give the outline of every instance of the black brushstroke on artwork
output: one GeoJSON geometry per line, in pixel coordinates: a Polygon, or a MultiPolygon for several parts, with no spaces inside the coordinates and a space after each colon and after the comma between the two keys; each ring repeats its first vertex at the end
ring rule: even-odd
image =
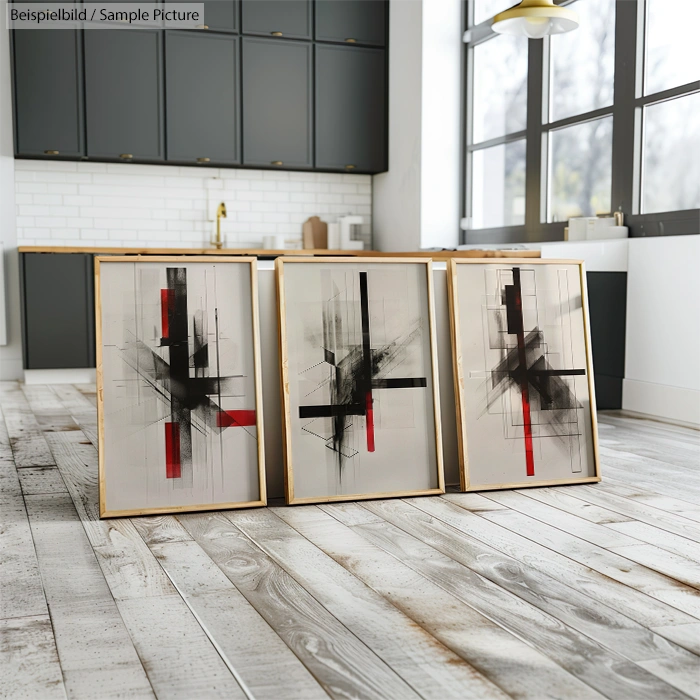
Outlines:
{"type": "Polygon", "coordinates": [[[506,312],[507,334],[514,335],[522,334],[523,343],[503,351],[503,357],[491,371],[491,389],[488,394],[487,405],[491,409],[508,389],[513,388],[522,393],[523,387],[527,387],[528,399],[534,410],[540,410],[540,422],[546,422],[556,436],[571,436],[571,411],[582,407],[563,377],[586,375],[586,369],[553,368],[548,360],[547,345],[542,331],[537,326],[530,330],[524,330],[521,304],[520,279],[520,268],[514,267],[512,271],[514,284],[504,286],[502,298],[506,312]]]}
{"type": "Polygon", "coordinates": [[[395,368],[402,360],[408,347],[420,332],[420,323],[405,335],[380,348],[372,348],[369,307],[368,272],[359,272],[359,306],[361,326],[361,344],[350,347],[344,357],[338,361],[338,339],[344,337],[343,318],[339,289],[325,304],[323,314],[323,362],[330,367],[329,382],[330,403],[326,405],[299,406],[299,418],[313,420],[303,426],[303,430],[324,440],[327,447],[335,453],[338,461],[339,476],[342,480],[344,460],[359,454],[349,443],[349,428],[353,427],[351,416],[361,416],[366,419],[367,449],[374,452],[373,390],[427,388],[427,377],[387,378],[383,375],[395,368]],[[332,429],[330,437],[316,432],[315,421],[322,418],[332,418],[332,429]]]}

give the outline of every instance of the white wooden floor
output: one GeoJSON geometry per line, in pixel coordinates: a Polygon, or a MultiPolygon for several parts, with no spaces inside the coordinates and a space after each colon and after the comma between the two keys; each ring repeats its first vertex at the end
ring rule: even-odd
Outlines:
{"type": "Polygon", "coordinates": [[[700,698],[700,434],[692,430],[608,414],[600,419],[604,480],[602,484],[371,502],[100,521],[98,517],[95,386],[25,386],[5,382],[0,385],[0,631],[0,695],[5,698],[258,698],[311,700],[317,698],[543,699],[614,698],[623,700],[700,698]]]}

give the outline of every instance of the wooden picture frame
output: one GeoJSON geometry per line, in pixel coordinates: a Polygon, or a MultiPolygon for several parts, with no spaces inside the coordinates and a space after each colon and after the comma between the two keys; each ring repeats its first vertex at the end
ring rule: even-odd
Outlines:
{"type": "MultiPolygon", "coordinates": [[[[98,426],[98,446],[99,508],[100,518],[106,518],[242,508],[265,506],[267,502],[264,450],[264,439],[258,298],[257,271],[257,258],[249,257],[197,256],[147,255],[111,256],[95,257],[96,374],[98,426]],[[105,459],[105,422],[103,349],[102,274],[105,265],[138,264],[151,264],[174,263],[182,267],[196,265],[200,263],[210,266],[219,264],[248,266],[250,276],[250,318],[252,322],[252,357],[248,359],[252,364],[253,395],[255,402],[255,413],[254,422],[244,422],[237,417],[220,421],[217,414],[216,426],[221,428],[254,425],[256,430],[256,441],[258,498],[252,500],[186,504],[114,509],[108,507],[107,478],[105,459]]],[[[247,421],[250,421],[250,411],[219,411],[218,413],[247,414],[247,421]]],[[[221,459],[223,467],[223,446],[221,459]]],[[[237,304],[233,298],[230,303],[237,304]]],[[[251,484],[255,478],[251,476],[251,484]]]]}
{"type": "Polygon", "coordinates": [[[362,500],[367,499],[441,494],[445,492],[439,400],[437,355],[432,268],[432,260],[422,258],[373,258],[351,259],[343,257],[319,258],[295,258],[277,258],[275,264],[277,280],[278,318],[282,412],[285,497],[288,504],[296,504],[362,500]],[[287,311],[288,296],[285,284],[285,269],[302,265],[334,265],[343,264],[359,272],[377,265],[419,265],[425,270],[425,276],[428,316],[427,321],[431,394],[433,399],[430,403],[434,423],[435,467],[435,480],[436,486],[414,490],[388,490],[380,492],[331,494],[303,497],[295,494],[295,471],[293,450],[290,385],[290,361],[288,344],[287,311]]]}
{"type": "Polygon", "coordinates": [[[587,287],[584,262],[575,260],[524,259],[512,258],[487,260],[471,259],[453,259],[448,262],[447,273],[450,325],[456,405],[458,448],[460,463],[460,485],[462,492],[571,484],[593,483],[601,480],[597,421],[587,295],[587,287]],[[458,270],[466,265],[507,268],[537,266],[577,266],[582,306],[582,335],[586,368],[589,412],[590,416],[590,443],[592,450],[593,474],[576,478],[520,480],[504,483],[476,483],[470,473],[469,442],[469,418],[467,414],[465,382],[465,369],[463,365],[464,349],[462,343],[464,336],[461,326],[460,301],[458,291],[458,270]]]}

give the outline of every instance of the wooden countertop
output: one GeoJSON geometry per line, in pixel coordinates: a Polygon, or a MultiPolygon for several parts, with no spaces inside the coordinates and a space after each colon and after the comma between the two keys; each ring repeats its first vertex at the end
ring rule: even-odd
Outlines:
{"type": "Polygon", "coordinates": [[[273,250],[261,249],[222,249],[206,248],[202,249],[190,248],[137,248],[115,247],[81,247],[59,246],[52,247],[36,246],[19,246],[18,253],[87,253],[101,255],[210,255],[267,257],[290,256],[338,256],[361,257],[422,257],[443,260],[450,258],[540,258],[540,250],[462,250],[389,252],[312,249],[273,250]]]}

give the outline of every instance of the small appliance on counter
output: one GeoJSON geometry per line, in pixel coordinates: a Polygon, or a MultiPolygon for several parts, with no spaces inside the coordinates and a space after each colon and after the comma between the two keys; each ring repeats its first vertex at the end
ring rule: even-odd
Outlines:
{"type": "Polygon", "coordinates": [[[624,216],[622,212],[615,212],[612,217],[577,217],[569,219],[569,223],[567,228],[565,228],[565,241],[603,240],[623,239],[628,237],[628,227],[624,225],[624,216]]]}

